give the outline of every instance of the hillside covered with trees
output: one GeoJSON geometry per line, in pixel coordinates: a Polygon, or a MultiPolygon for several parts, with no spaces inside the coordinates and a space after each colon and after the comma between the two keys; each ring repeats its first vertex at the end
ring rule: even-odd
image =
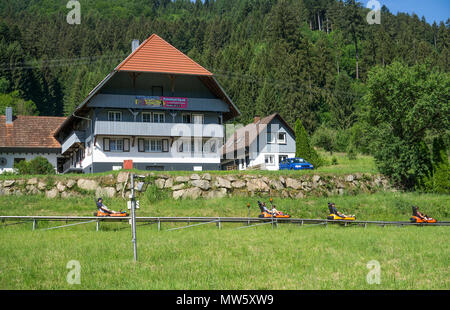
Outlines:
{"type": "MultiPolygon", "coordinates": [[[[437,83],[422,79],[426,85],[410,88],[417,96],[406,94],[410,103],[416,100],[433,100],[433,91],[439,103],[431,113],[439,116],[435,119],[429,117],[424,121],[418,135],[408,142],[412,145],[423,143],[431,151],[433,140],[438,137],[447,149],[449,144],[448,116],[441,116],[449,111],[450,21],[430,24],[420,16],[404,14],[392,15],[386,7],[382,7],[381,24],[368,25],[366,18],[369,11],[355,0],[174,0],[81,0],[81,25],[69,25],[65,19],[70,9],[66,8],[67,1],[27,0],[16,1],[0,0],[0,113],[4,113],[4,106],[14,106],[16,113],[59,116],[68,115],[115,66],[130,53],[132,39],[144,40],[153,33],[156,33],[216,75],[219,81],[243,114],[236,122],[249,123],[255,115],[268,115],[277,111],[293,126],[298,118],[312,138],[312,143],[331,151],[346,151],[350,146],[361,152],[373,154],[379,147],[372,136],[375,126],[380,130],[391,123],[380,118],[397,112],[395,120],[401,120],[405,110],[379,109],[390,94],[376,92],[379,86],[392,86],[392,91],[401,92],[406,87],[391,85],[389,76],[379,71],[393,66],[392,72],[404,72],[412,77],[432,76],[437,83]],[[430,92],[431,86],[440,88],[430,92]]],[[[409,126],[404,126],[396,143],[404,142],[409,126]]],[[[417,182],[399,176],[399,180],[409,187],[417,182]]],[[[411,117],[417,116],[425,110],[412,111],[411,117]]],[[[387,129],[382,134],[396,139],[387,129]]]]}

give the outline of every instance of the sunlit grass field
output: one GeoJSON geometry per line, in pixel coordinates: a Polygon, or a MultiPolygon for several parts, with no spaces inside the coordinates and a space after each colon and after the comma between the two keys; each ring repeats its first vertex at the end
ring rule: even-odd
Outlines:
{"type": "Polygon", "coordinates": [[[117,230],[95,231],[95,223],[87,225],[48,231],[32,231],[27,227],[15,227],[2,228],[0,232],[0,289],[203,289],[254,289],[258,290],[275,289],[450,289],[449,248],[449,227],[355,227],[279,225],[278,230],[266,225],[236,230],[237,224],[225,224],[220,231],[214,224],[175,231],[162,230],[158,232],[155,226],[138,227],[138,262],[134,264],[130,231],[126,224],[112,224],[117,230]],[[68,284],[67,279],[68,272],[67,263],[72,260],[80,261],[80,284],[68,284]],[[366,277],[370,271],[366,264],[375,259],[380,264],[380,284],[369,284],[366,277]],[[117,229],[121,225],[126,229],[117,229]]]}
{"type": "MultiPolygon", "coordinates": [[[[163,223],[160,232],[155,225],[138,225],[138,263],[134,263],[129,223],[101,223],[98,233],[95,223],[50,230],[44,228],[65,224],[39,222],[37,230],[33,232],[31,222],[0,227],[0,289],[263,289],[450,289],[449,246],[450,227],[344,227],[337,225],[324,226],[281,224],[275,229],[268,225],[238,229],[245,224],[222,224],[220,231],[214,223],[173,231],[167,229],[185,226],[186,223],[171,224],[163,223]],[[66,266],[70,260],[78,260],[81,266],[81,284],[68,284],[66,280],[69,270],[66,266]],[[369,270],[366,264],[374,259],[380,263],[381,284],[369,284],[366,280],[369,270]]],[[[329,198],[285,199],[274,198],[278,209],[301,218],[325,218],[327,214],[327,202],[333,200],[342,212],[355,213],[360,220],[394,220],[409,221],[412,203],[418,205],[426,212],[439,220],[450,220],[450,195],[423,195],[415,193],[380,193],[371,195],[339,196],[329,198]]],[[[174,201],[161,192],[153,189],[140,197],[141,207],[137,212],[137,216],[247,216],[247,202],[251,202],[250,217],[258,216],[257,200],[269,201],[267,197],[238,197],[207,200],[203,199],[174,201]]],[[[95,208],[94,197],[63,199],[47,199],[42,196],[5,196],[0,198],[0,215],[74,215],[91,216],[95,208]]],[[[106,199],[105,204],[116,210],[126,207],[122,199],[106,199]]]]}

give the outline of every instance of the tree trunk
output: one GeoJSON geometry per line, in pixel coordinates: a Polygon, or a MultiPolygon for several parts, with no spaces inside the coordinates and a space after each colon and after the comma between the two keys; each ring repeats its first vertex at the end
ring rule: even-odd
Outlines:
{"type": "Polygon", "coordinates": [[[323,30],[321,28],[320,16],[320,12],[318,12],[317,15],[318,19],[318,23],[319,31],[323,30]]]}
{"type": "Polygon", "coordinates": [[[355,35],[355,49],[356,55],[355,53],[356,61],[356,78],[358,81],[359,77],[359,59],[358,50],[357,39],[355,35]]]}

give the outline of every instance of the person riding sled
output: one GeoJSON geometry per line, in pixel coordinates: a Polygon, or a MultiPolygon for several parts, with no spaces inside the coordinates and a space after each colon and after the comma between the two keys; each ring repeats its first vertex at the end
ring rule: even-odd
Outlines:
{"type": "Polygon", "coordinates": [[[352,215],[348,216],[340,212],[336,209],[335,203],[330,203],[332,202],[328,203],[328,206],[330,213],[331,216],[333,214],[339,217],[344,218],[355,219],[355,215],[352,215]]]}
{"type": "Polygon", "coordinates": [[[103,200],[102,198],[98,198],[97,203],[96,202],[98,211],[109,214],[120,214],[121,212],[114,211],[109,209],[106,205],[103,204],[103,200]]]}
{"type": "Polygon", "coordinates": [[[419,207],[415,206],[412,206],[412,216],[411,221],[414,222],[418,222],[423,221],[421,222],[433,223],[437,221],[427,215],[422,213],[419,211],[419,207]]]}

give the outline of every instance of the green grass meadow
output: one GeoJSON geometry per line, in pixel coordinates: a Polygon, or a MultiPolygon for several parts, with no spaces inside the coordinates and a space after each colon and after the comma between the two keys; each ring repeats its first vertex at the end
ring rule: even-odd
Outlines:
{"type": "Polygon", "coordinates": [[[165,231],[167,225],[163,225],[163,230],[158,232],[155,226],[138,227],[138,262],[134,264],[130,229],[120,229],[116,223],[116,230],[95,231],[95,223],[58,230],[32,232],[30,227],[10,227],[1,231],[0,289],[176,289],[204,289],[208,290],[237,289],[352,289],[450,289],[449,252],[449,233],[447,227],[371,227],[309,226],[279,225],[278,229],[272,229],[270,225],[235,230],[239,225],[226,223],[219,231],[214,224],[176,231],[165,231]],[[68,284],[66,278],[70,270],[66,264],[72,260],[79,260],[81,267],[80,284],[68,284]],[[367,263],[373,260],[379,261],[381,284],[368,284],[366,278],[369,271],[367,263]]]}
{"type": "MultiPolygon", "coordinates": [[[[183,223],[172,224],[164,223],[160,232],[155,224],[138,226],[138,262],[134,264],[130,227],[128,223],[101,223],[101,229],[97,233],[95,223],[50,230],[44,228],[66,224],[38,222],[38,230],[33,232],[31,223],[4,226],[0,227],[0,289],[206,289],[262,289],[395,289],[450,289],[449,248],[449,227],[344,227],[339,225],[317,226],[281,224],[275,230],[269,225],[239,229],[245,224],[222,224],[220,231],[214,223],[173,231],[167,229],[187,225],[183,223]],[[66,266],[70,260],[79,260],[81,267],[81,284],[68,285],[66,278],[70,270],[66,266]],[[369,271],[367,263],[373,260],[380,262],[381,284],[368,284],[366,278],[369,271]]],[[[325,218],[327,214],[327,202],[332,199],[341,211],[355,213],[360,220],[395,220],[408,221],[412,204],[416,204],[429,214],[440,220],[450,220],[449,195],[426,195],[414,193],[382,193],[352,196],[347,195],[330,198],[275,199],[278,208],[300,218],[325,218]]],[[[250,216],[258,216],[257,199],[268,201],[267,197],[238,197],[207,200],[203,199],[174,201],[161,191],[150,190],[140,198],[141,204],[137,216],[247,216],[247,202],[252,203],[250,216]]],[[[95,209],[94,197],[63,199],[47,199],[42,196],[5,196],[0,198],[0,215],[71,215],[90,216],[95,209]]],[[[104,201],[109,207],[117,210],[126,206],[121,198],[104,201]]]]}
{"type": "MultiPolygon", "coordinates": [[[[155,224],[149,225],[138,224],[137,232],[138,248],[138,263],[134,262],[130,227],[129,223],[101,223],[97,233],[95,222],[52,230],[44,229],[67,223],[63,222],[39,222],[37,231],[33,231],[31,222],[13,225],[13,222],[0,223],[0,289],[22,290],[61,289],[65,290],[82,289],[95,290],[102,289],[125,290],[143,289],[206,290],[255,290],[278,289],[299,290],[304,289],[387,290],[450,289],[449,246],[450,227],[399,227],[320,225],[279,224],[277,229],[267,224],[249,228],[242,224],[222,223],[220,231],[214,223],[183,229],[168,231],[186,225],[186,223],[163,223],[160,232],[155,224]],[[80,262],[80,284],[68,284],[67,277],[72,270],[66,266],[72,259],[80,262]],[[370,271],[367,264],[375,259],[380,265],[380,284],[369,284],[366,279],[370,271]]],[[[303,199],[273,198],[278,210],[289,213],[295,218],[325,219],[328,214],[327,202],[334,201],[339,211],[356,215],[358,220],[388,221],[409,221],[412,204],[417,205],[427,214],[441,221],[450,221],[450,195],[443,195],[397,192],[380,192],[375,194],[346,195],[330,197],[308,197],[303,199]]],[[[259,216],[258,200],[268,202],[269,197],[234,197],[218,199],[172,200],[169,192],[151,186],[139,198],[141,204],[136,216],[174,217],[246,217],[248,213],[247,203],[251,204],[250,217],[259,216]]],[[[0,196],[0,215],[48,215],[91,216],[96,209],[94,194],[87,194],[82,197],[59,199],[47,199],[44,195],[28,196],[0,196]]],[[[337,165],[326,166],[313,171],[219,171],[207,172],[213,174],[248,174],[296,176],[300,174],[323,174],[342,175],[352,173],[377,173],[373,157],[360,155],[352,162],[343,154],[336,153],[337,165]]],[[[126,209],[126,201],[118,198],[104,200],[107,206],[115,210],[126,209]]],[[[163,172],[169,175],[187,175],[193,172],[163,172]]],[[[119,173],[115,172],[81,176],[86,178],[119,173]]],[[[331,162],[331,155],[322,152],[323,156],[331,162]]],[[[1,180],[15,177],[0,175],[1,180]]],[[[59,175],[50,178],[67,178],[59,175]]]]}

